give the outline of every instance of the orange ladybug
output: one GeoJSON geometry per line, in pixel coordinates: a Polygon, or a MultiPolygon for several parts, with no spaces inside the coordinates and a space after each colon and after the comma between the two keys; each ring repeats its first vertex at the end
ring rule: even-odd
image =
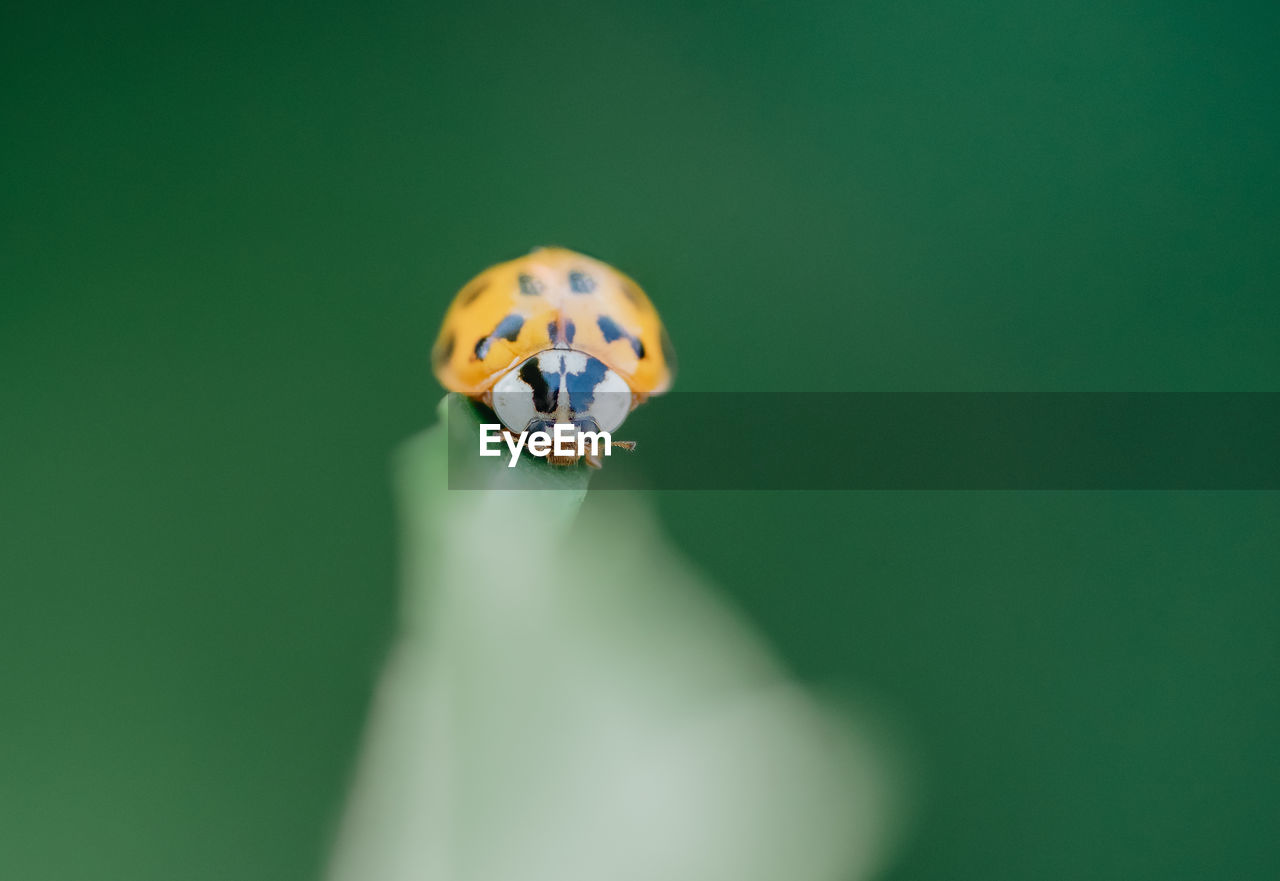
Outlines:
{"type": "MultiPolygon", "coordinates": [[[[444,387],[477,400],[492,408],[505,428],[513,433],[547,431],[557,424],[572,424],[577,431],[614,432],[634,407],[672,387],[675,370],[675,353],[657,311],[643,290],[631,279],[605,263],[564,248],[538,248],[526,256],[490,267],[463,287],[451,303],[432,351],[433,371],[444,387]]],[[[598,457],[587,455],[588,464],[599,468],[598,457]]],[[[550,461],[570,465],[578,456],[550,461]]]]}

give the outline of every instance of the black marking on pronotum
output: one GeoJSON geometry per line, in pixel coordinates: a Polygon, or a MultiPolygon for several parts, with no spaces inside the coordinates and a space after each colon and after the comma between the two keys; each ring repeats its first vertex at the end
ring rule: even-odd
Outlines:
{"type": "Polygon", "coordinates": [[[642,298],[639,291],[634,284],[623,280],[621,287],[622,292],[635,306],[642,306],[642,298]]]}
{"type": "Polygon", "coordinates": [[[515,342],[524,323],[524,317],[514,314],[510,314],[503,318],[491,333],[477,342],[474,351],[476,359],[482,359],[486,357],[493,342],[500,338],[511,342],[515,342]]]}
{"type": "Polygon", "coordinates": [[[519,376],[532,390],[533,401],[535,409],[539,412],[551,414],[555,412],[558,403],[559,385],[550,385],[540,367],[537,358],[530,358],[523,363],[519,370],[519,376]]]}
{"type": "Polygon", "coordinates": [[[488,281],[481,281],[474,284],[464,292],[459,299],[462,306],[470,305],[473,302],[486,290],[489,284],[488,281]]]}
{"type": "Polygon", "coordinates": [[[591,276],[576,270],[569,273],[570,288],[573,293],[578,294],[588,294],[594,291],[596,287],[596,281],[591,276]]]}
{"type": "Polygon", "coordinates": [[[631,345],[638,358],[643,358],[645,354],[643,343],[635,336],[619,327],[615,321],[608,316],[599,316],[597,323],[607,343],[620,339],[626,339],[631,345]]]}
{"type": "Polygon", "coordinates": [[[439,341],[433,356],[434,363],[438,365],[447,362],[451,357],[454,349],[455,341],[455,335],[451,330],[446,336],[439,341]]]}
{"type": "Polygon", "coordinates": [[[529,296],[537,296],[541,295],[543,287],[542,283],[531,275],[522,273],[518,277],[519,290],[522,295],[529,296]]]}
{"type": "Polygon", "coordinates": [[[584,367],[580,372],[567,374],[565,378],[565,385],[569,393],[569,408],[574,413],[582,413],[589,409],[594,400],[594,395],[596,388],[604,378],[608,368],[601,361],[591,356],[584,367]]]}

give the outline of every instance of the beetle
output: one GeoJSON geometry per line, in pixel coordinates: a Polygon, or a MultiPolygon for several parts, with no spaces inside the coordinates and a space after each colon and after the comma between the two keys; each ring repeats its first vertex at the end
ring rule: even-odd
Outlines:
{"type": "MultiPolygon", "coordinates": [[[[647,295],[634,280],[603,262],[568,249],[548,247],[488,268],[461,288],[448,309],[431,353],[434,373],[444,387],[490,406],[509,433],[550,431],[556,423],[571,423],[577,431],[614,432],[637,405],[671,388],[675,373],[675,353],[661,319],[647,295]]],[[[578,455],[547,458],[555,465],[576,463],[578,455]]],[[[588,465],[601,467],[597,454],[586,454],[588,465]]],[[[629,449],[635,444],[614,442],[629,449]]]]}

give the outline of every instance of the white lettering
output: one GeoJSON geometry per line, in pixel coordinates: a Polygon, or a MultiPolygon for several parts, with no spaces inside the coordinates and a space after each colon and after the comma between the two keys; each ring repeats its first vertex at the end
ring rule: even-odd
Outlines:
{"type": "Polygon", "coordinates": [[[604,456],[611,456],[611,436],[609,432],[603,431],[599,432],[583,431],[578,434],[577,441],[577,450],[579,458],[586,455],[585,450],[587,442],[591,443],[591,455],[597,459],[600,455],[599,445],[602,439],[604,443],[604,456]]]}
{"type": "Polygon", "coordinates": [[[482,424],[480,436],[480,455],[483,457],[496,457],[501,455],[501,449],[490,449],[490,444],[495,442],[500,444],[502,439],[501,431],[503,427],[499,424],[482,424]]]}
{"type": "MultiPolygon", "coordinates": [[[[562,458],[568,458],[575,455],[574,438],[576,431],[575,426],[569,423],[556,423],[554,427],[554,456],[562,458]]],[[[581,456],[581,448],[579,443],[577,455],[581,456]]]]}
{"type": "Polygon", "coordinates": [[[515,468],[521,449],[524,447],[527,433],[523,432],[517,436],[509,432],[505,436],[511,455],[508,467],[515,468]]]}
{"type": "Polygon", "coordinates": [[[579,430],[572,423],[556,423],[552,433],[543,431],[514,433],[504,429],[500,424],[481,424],[479,452],[482,457],[496,457],[501,455],[500,442],[504,440],[510,455],[507,467],[514,469],[522,452],[526,451],[538,457],[553,455],[558,459],[571,459],[584,457],[589,449],[591,457],[610,456],[612,452],[612,435],[606,431],[593,432],[579,430]]]}
{"type": "Polygon", "coordinates": [[[540,457],[546,457],[551,450],[552,442],[551,436],[546,431],[538,431],[529,435],[527,447],[529,452],[534,455],[540,457]]]}

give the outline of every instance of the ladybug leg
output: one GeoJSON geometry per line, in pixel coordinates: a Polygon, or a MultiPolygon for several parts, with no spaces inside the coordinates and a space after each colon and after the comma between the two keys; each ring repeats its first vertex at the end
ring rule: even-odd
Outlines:
{"type": "MultiPolygon", "coordinates": [[[[602,460],[598,452],[592,451],[588,451],[584,454],[584,458],[589,466],[595,469],[600,469],[603,464],[602,460]]],[[[610,445],[629,451],[634,451],[637,442],[629,441],[612,441],[610,445]]]]}

